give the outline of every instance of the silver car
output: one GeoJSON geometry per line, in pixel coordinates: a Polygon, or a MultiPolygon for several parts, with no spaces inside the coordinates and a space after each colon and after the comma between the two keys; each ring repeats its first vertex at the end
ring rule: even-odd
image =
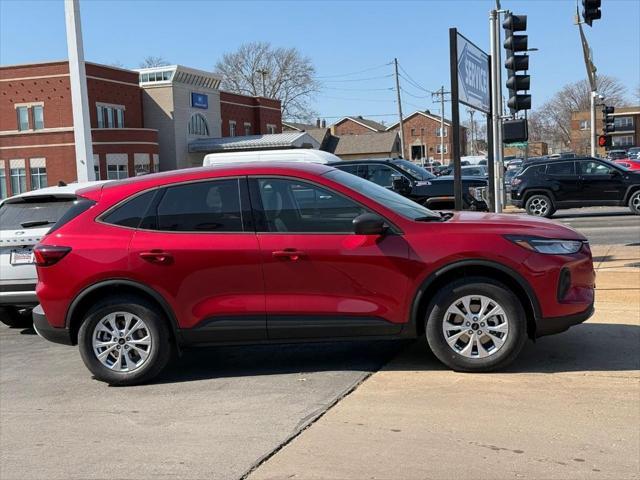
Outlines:
{"type": "Polygon", "coordinates": [[[76,198],[76,191],[89,186],[105,182],[87,182],[45,188],[20,194],[6,199],[0,202],[0,321],[12,327],[28,327],[31,323],[30,311],[38,302],[35,291],[37,276],[33,260],[33,248],[38,242],[72,205],[76,198]]]}

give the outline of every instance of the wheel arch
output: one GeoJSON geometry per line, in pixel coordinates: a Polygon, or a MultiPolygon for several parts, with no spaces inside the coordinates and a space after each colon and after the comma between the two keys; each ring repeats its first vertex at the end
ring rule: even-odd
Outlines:
{"type": "Polygon", "coordinates": [[[636,184],[638,185],[632,185],[628,187],[625,193],[623,203],[626,206],[629,202],[633,194],[640,190],[640,184],[636,184]]]}
{"type": "Polygon", "coordinates": [[[179,332],[177,319],[173,310],[163,296],[155,290],[148,286],[131,280],[121,279],[110,279],[95,283],[87,287],[76,296],[68,308],[65,320],[65,325],[69,330],[73,344],[77,344],[79,330],[83,316],[96,301],[109,295],[122,294],[131,294],[142,298],[159,307],[169,321],[171,335],[177,347],[179,346],[179,332]]]}
{"type": "Polygon", "coordinates": [[[523,196],[522,200],[524,205],[532,196],[539,194],[543,194],[549,197],[551,201],[554,208],[556,208],[556,199],[554,194],[552,190],[548,189],[540,188],[535,188],[530,190],[526,190],[523,196]]]}
{"type": "Polygon", "coordinates": [[[512,269],[496,262],[480,259],[470,259],[456,262],[446,265],[426,278],[415,293],[411,307],[410,324],[418,337],[424,333],[424,320],[432,307],[432,303],[437,292],[448,284],[463,277],[483,277],[497,281],[510,288],[520,301],[526,313],[527,325],[527,333],[530,338],[535,339],[536,319],[541,317],[540,305],[534,291],[522,276],[512,269]]]}

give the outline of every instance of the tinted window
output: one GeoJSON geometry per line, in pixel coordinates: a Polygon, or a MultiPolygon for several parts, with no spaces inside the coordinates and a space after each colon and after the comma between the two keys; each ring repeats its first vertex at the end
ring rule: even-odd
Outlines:
{"type": "Polygon", "coordinates": [[[138,228],[142,219],[147,212],[153,198],[156,193],[156,189],[134,197],[127,201],[105,216],[102,221],[110,224],[134,228],[138,228]]]}
{"type": "Polygon", "coordinates": [[[613,169],[606,165],[596,161],[578,161],[579,169],[579,173],[585,175],[607,175],[611,173],[613,169]]]}
{"type": "Polygon", "coordinates": [[[362,177],[378,185],[391,188],[392,184],[392,178],[395,176],[400,176],[400,173],[396,171],[390,167],[385,165],[369,164],[366,167],[366,174],[362,177]]]}
{"type": "Polygon", "coordinates": [[[575,174],[574,162],[559,162],[553,163],[548,164],[546,173],[549,175],[571,175],[575,174]]]}
{"type": "MultiPolygon", "coordinates": [[[[356,203],[332,191],[310,184],[293,180],[279,179],[259,179],[258,188],[265,215],[266,225],[266,230],[272,232],[292,232],[353,233],[353,219],[368,210],[356,203]]],[[[355,179],[357,177],[341,173],[355,179]]]]}
{"type": "Polygon", "coordinates": [[[357,174],[358,166],[359,165],[345,165],[343,166],[341,165],[336,167],[348,173],[356,175],[357,174]]]}
{"type": "Polygon", "coordinates": [[[5,202],[0,208],[0,229],[5,230],[14,230],[28,228],[48,228],[55,224],[74,203],[74,198],[64,198],[64,199],[52,197],[47,198],[37,197],[25,197],[16,201],[5,202]]]}
{"type": "Polygon", "coordinates": [[[538,165],[536,166],[532,166],[528,167],[524,173],[528,175],[538,176],[544,174],[546,170],[547,165],[538,165]]]}
{"type": "Polygon", "coordinates": [[[219,180],[186,184],[166,188],[157,207],[157,229],[167,231],[212,232],[239,232],[243,230],[241,213],[239,183],[237,179],[219,180]]]}
{"type": "MultiPolygon", "coordinates": [[[[393,163],[417,179],[422,180],[429,180],[435,178],[435,175],[434,175],[420,166],[406,160],[394,160],[393,163]]],[[[433,166],[439,165],[439,162],[434,162],[433,166]]]]}

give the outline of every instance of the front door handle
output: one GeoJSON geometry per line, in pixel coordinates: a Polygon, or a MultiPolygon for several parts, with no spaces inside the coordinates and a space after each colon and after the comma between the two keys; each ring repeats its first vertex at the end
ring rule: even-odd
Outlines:
{"type": "Polygon", "coordinates": [[[173,257],[170,253],[159,249],[154,249],[149,251],[140,252],[139,255],[142,259],[151,263],[158,264],[164,264],[164,265],[172,263],[173,257]]]}
{"type": "Polygon", "coordinates": [[[275,251],[272,252],[272,255],[274,258],[295,261],[297,261],[304,256],[305,253],[293,248],[287,248],[287,249],[275,251]]]}

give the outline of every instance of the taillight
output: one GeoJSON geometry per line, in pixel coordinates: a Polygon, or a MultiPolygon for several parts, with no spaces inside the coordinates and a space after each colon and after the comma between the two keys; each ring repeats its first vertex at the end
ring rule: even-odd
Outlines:
{"type": "Polygon", "coordinates": [[[35,263],[38,266],[44,267],[53,265],[59,261],[71,251],[72,247],[62,246],[56,246],[37,244],[33,251],[35,263]]]}

